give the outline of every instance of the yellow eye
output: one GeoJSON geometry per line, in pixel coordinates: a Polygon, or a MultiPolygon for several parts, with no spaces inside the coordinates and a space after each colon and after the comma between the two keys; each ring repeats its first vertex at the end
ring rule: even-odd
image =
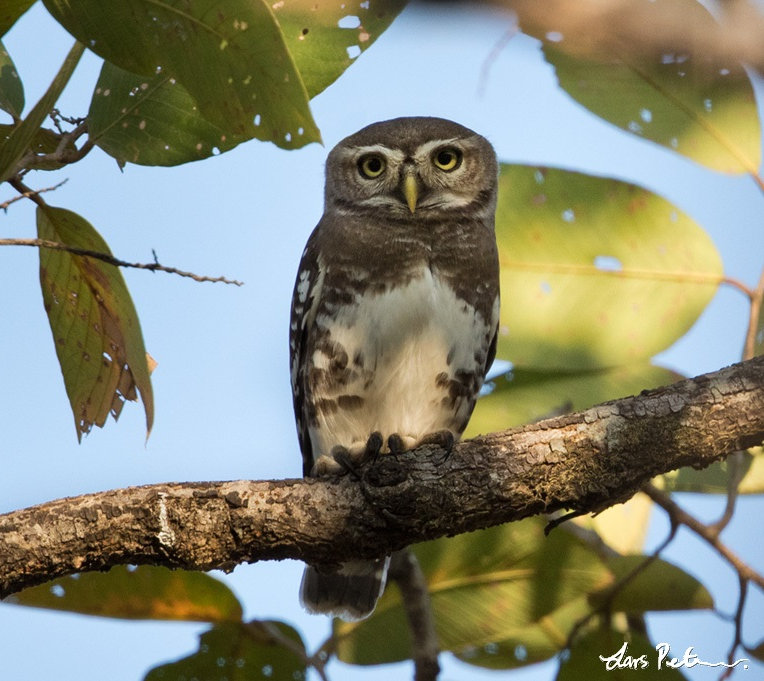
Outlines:
{"type": "Polygon", "coordinates": [[[460,164],[462,160],[462,154],[458,149],[451,147],[447,147],[441,149],[434,154],[432,158],[434,165],[440,169],[447,172],[455,170],[460,164]]]}
{"type": "Polygon", "coordinates": [[[358,162],[358,166],[360,174],[366,178],[373,179],[378,177],[384,172],[386,167],[386,163],[383,157],[377,154],[368,154],[360,158],[358,162]]]}

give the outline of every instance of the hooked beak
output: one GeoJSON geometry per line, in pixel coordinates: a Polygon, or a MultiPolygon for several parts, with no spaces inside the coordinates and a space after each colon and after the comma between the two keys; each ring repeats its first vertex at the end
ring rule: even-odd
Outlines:
{"type": "Polygon", "coordinates": [[[404,175],[402,190],[408,206],[412,214],[415,212],[418,198],[418,186],[415,173],[411,172],[404,175]]]}

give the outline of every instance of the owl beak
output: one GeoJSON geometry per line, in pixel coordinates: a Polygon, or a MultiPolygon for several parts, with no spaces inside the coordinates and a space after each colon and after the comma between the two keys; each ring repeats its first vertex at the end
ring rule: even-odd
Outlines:
{"type": "Polygon", "coordinates": [[[415,173],[407,173],[404,178],[402,190],[408,206],[412,214],[415,212],[419,193],[417,179],[415,173]]]}

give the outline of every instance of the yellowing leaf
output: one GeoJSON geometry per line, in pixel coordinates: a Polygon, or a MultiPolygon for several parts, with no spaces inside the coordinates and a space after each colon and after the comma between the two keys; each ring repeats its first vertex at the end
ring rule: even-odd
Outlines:
{"type": "Polygon", "coordinates": [[[669,346],[690,328],[713,296],[722,278],[722,262],[710,238],[698,225],[663,198],[632,184],[562,170],[503,164],[501,171],[496,226],[501,266],[502,305],[498,357],[512,361],[516,367],[550,370],[573,370],[609,367],[640,362],[669,346]]]}
{"type": "Polygon", "coordinates": [[[572,521],[597,532],[607,546],[622,554],[641,553],[647,533],[649,521],[653,505],[651,500],[643,494],[637,494],[623,504],[619,504],[610,507],[595,516],[583,516],[572,521]]]}
{"type": "MultiPolygon", "coordinates": [[[[544,535],[544,521],[529,519],[478,532],[416,545],[413,549],[427,578],[438,635],[442,649],[474,657],[477,649],[506,640],[521,641],[537,655],[549,656],[564,646],[567,630],[581,614],[584,603],[580,597],[604,587],[612,581],[612,574],[589,548],[563,530],[544,535]]],[[[339,659],[356,664],[378,664],[407,658],[412,654],[399,592],[391,585],[381,598],[373,615],[367,620],[349,623],[336,621],[334,628],[339,659]]],[[[502,664],[512,666],[527,663],[502,657],[502,664]]]]}
{"type": "Polygon", "coordinates": [[[175,620],[217,622],[240,621],[242,613],[241,604],[225,584],[207,574],[150,566],[128,567],[118,566],[105,573],[90,572],[67,577],[21,591],[5,601],[13,604],[73,612],[90,615],[126,619],[175,620]]]}
{"type": "Polygon", "coordinates": [[[582,410],[605,401],[637,394],[643,390],[673,383],[682,377],[674,372],[645,362],[606,369],[570,372],[558,371],[540,371],[529,369],[517,368],[495,378],[489,383],[490,392],[480,397],[465,434],[466,437],[503,430],[567,412],[582,410]]]}
{"type": "MultiPolygon", "coordinates": [[[[147,433],[151,430],[153,419],[153,396],[143,339],[137,315],[125,283],[117,267],[91,257],[76,255],[65,251],[40,248],[40,277],[43,299],[75,421],[78,439],[95,425],[102,427],[110,413],[117,419],[125,400],[136,400],[138,390],[145,409],[147,433]]],[[[37,208],[37,225],[39,238],[110,255],[107,244],[91,225],[79,215],[64,209],[47,206],[37,208]]]]}
{"type": "MultiPolygon", "coordinates": [[[[709,12],[696,0],[672,0],[668,2],[654,2],[650,0],[620,0],[614,19],[637,15],[643,23],[634,34],[619,35],[618,26],[608,26],[606,31],[593,34],[586,22],[564,28],[558,13],[538,11],[537,3],[520,3],[518,9],[521,27],[542,41],[545,58],[554,66],[561,87],[589,110],[628,132],[660,144],[713,169],[725,172],[757,174],[761,159],[761,128],[752,86],[743,66],[729,57],[718,57],[707,49],[707,41],[722,44],[719,27],[709,12]],[[666,14],[680,15],[687,29],[680,39],[641,44],[638,35],[647,30],[661,31],[664,22],[672,19],[666,14]]],[[[579,0],[575,14],[583,16],[602,7],[598,0],[579,0]]]]}
{"type": "Polygon", "coordinates": [[[729,481],[730,475],[735,475],[736,479],[740,481],[737,487],[739,494],[759,494],[764,493],[764,455],[762,447],[755,447],[729,457],[725,460],[716,462],[704,469],[698,470],[687,467],[676,470],[664,475],[660,478],[663,488],[668,491],[719,494],[727,494],[729,490],[729,481]]]}
{"type": "MultiPolygon", "coordinates": [[[[620,588],[612,601],[612,611],[642,613],[648,611],[663,611],[713,608],[713,599],[703,584],[680,568],[662,559],[655,559],[620,588]]],[[[606,562],[619,580],[644,563],[646,557],[638,555],[612,557],[606,562]]],[[[597,603],[606,592],[591,596],[592,603],[597,603]]]]}

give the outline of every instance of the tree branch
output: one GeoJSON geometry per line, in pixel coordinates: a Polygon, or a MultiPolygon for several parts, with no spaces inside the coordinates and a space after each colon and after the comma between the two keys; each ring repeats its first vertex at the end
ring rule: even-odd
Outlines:
{"type": "Polygon", "coordinates": [[[415,668],[414,681],[436,681],[440,670],[438,656],[440,651],[426,579],[414,554],[409,548],[393,553],[388,575],[399,587],[412,638],[413,659],[415,668]]]}
{"type": "MultiPolygon", "coordinates": [[[[199,570],[232,569],[237,563],[289,558],[330,565],[347,559],[379,557],[415,542],[466,532],[561,509],[592,513],[626,500],[652,477],[683,466],[704,467],[732,452],[759,444],[764,440],[764,356],[716,372],[571,414],[459,443],[444,462],[431,446],[395,457],[385,456],[363,469],[361,479],[345,478],[159,484],[111,491],[58,500],[0,516],[0,596],[73,572],[104,569],[117,564],[153,564],[199,570]]],[[[761,585],[764,580],[749,568],[751,579],[761,585]]]]}
{"type": "Polygon", "coordinates": [[[117,258],[107,253],[77,247],[54,241],[36,238],[0,238],[0,246],[25,246],[65,251],[75,255],[89,257],[103,261],[116,267],[132,268],[153,271],[159,271],[193,279],[198,282],[224,283],[239,286],[243,285],[242,281],[228,279],[222,276],[216,277],[201,275],[181,270],[174,267],[165,266],[156,261],[152,263],[132,263],[117,258]]]}

